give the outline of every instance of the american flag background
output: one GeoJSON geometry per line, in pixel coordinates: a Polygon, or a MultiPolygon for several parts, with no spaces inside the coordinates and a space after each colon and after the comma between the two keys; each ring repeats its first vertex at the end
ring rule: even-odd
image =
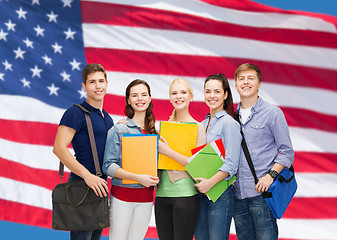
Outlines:
{"type": "MultiPolygon", "coordinates": [[[[117,122],[123,116],[125,87],[135,78],[145,79],[151,86],[156,121],[167,120],[173,109],[168,99],[169,84],[175,78],[182,77],[190,81],[195,91],[194,100],[190,106],[191,115],[201,122],[207,113],[207,107],[203,102],[203,82],[206,76],[219,72],[223,73],[229,78],[236,105],[240,100],[234,86],[234,70],[243,63],[249,62],[258,65],[262,73],[262,88],[259,95],[265,100],[282,108],[287,119],[294,148],[296,152],[294,166],[298,183],[298,190],[282,219],[278,221],[280,239],[297,239],[323,240],[337,239],[337,83],[337,17],[311,12],[282,10],[248,0],[170,0],[164,1],[144,0],[0,0],[0,226],[4,232],[8,223],[50,229],[52,213],[51,191],[58,182],[58,160],[52,151],[57,126],[64,111],[74,103],[82,102],[87,94],[81,89],[81,71],[87,63],[100,62],[107,70],[109,85],[108,93],[105,98],[104,107],[117,122]]],[[[157,238],[153,217],[147,235],[148,239],[157,238]]],[[[233,224],[231,239],[236,239],[233,224]]]]}

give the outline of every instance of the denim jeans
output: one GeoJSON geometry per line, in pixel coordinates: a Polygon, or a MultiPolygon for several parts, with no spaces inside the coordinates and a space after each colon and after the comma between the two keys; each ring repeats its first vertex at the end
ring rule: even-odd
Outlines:
{"type": "Polygon", "coordinates": [[[91,231],[74,231],[70,232],[70,239],[73,240],[100,240],[102,234],[102,230],[95,230],[91,231]]]}
{"type": "Polygon", "coordinates": [[[225,240],[229,238],[230,227],[232,218],[234,213],[234,188],[232,184],[220,197],[214,204],[208,197],[203,194],[199,194],[200,200],[199,209],[199,213],[195,230],[194,235],[196,240],[225,240]]]}
{"type": "Polygon", "coordinates": [[[263,197],[261,195],[255,197],[243,199],[241,200],[235,197],[234,210],[234,220],[237,238],[239,240],[278,240],[278,229],[276,219],[273,215],[270,209],[266,203],[263,197]]]}

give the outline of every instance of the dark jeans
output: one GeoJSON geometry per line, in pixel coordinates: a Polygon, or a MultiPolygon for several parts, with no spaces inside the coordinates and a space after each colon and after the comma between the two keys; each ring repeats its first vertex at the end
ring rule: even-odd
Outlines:
{"type": "MultiPolygon", "coordinates": [[[[95,230],[91,231],[71,231],[70,234],[70,240],[99,240],[101,239],[102,231],[104,230],[95,230]]],[[[70,176],[68,180],[68,182],[70,181],[74,181],[77,180],[70,176]]]]}
{"type": "Polygon", "coordinates": [[[229,239],[230,227],[234,211],[234,188],[231,184],[227,189],[220,197],[216,202],[212,202],[208,197],[203,194],[199,194],[200,198],[200,208],[197,222],[194,235],[196,240],[225,240],[229,239]]]}
{"type": "Polygon", "coordinates": [[[235,197],[234,210],[234,221],[236,230],[237,240],[278,240],[278,229],[276,219],[262,196],[260,196],[249,198],[243,199],[241,200],[235,197]]]}
{"type": "Polygon", "coordinates": [[[156,197],[155,204],[155,212],[156,224],[158,235],[160,240],[192,240],[193,236],[193,232],[197,218],[198,211],[199,207],[199,199],[198,194],[190,197],[156,197]]]}
{"type": "Polygon", "coordinates": [[[91,231],[74,231],[70,232],[70,239],[73,240],[100,240],[102,234],[102,230],[95,230],[91,231]]]}

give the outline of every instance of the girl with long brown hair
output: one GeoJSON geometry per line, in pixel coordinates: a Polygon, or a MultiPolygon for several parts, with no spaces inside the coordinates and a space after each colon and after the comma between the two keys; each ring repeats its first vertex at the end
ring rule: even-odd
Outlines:
{"type": "Polygon", "coordinates": [[[121,140],[121,134],[125,133],[138,134],[156,134],[154,114],[152,112],[153,107],[151,99],[151,95],[150,86],[143,80],[136,79],[129,84],[126,89],[125,98],[126,103],[125,112],[127,118],[125,123],[115,125],[108,133],[105,150],[103,166],[103,172],[112,178],[111,185],[111,194],[110,221],[109,240],[142,240],[145,236],[150,220],[153,204],[153,190],[159,181],[157,177],[146,175],[135,174],[127,171],[122,168],[121,140]],[[139,184],[123,184],[121,179],[127,179],[139,182],[139,184]]]}

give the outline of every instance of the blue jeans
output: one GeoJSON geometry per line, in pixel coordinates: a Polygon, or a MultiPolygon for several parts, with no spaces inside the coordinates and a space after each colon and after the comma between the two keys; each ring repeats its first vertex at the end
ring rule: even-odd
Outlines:
{"type": "Polygon", "coordinates": [[[234,220],[237,238],[239,240],[278,240],[278,229],[276,219],[273,215],[270,209],[266,203],[263,197],[261,195],[255,197],[243,199],[241,200],[235,197],[234,220]]]}
{"type": "Polygon", "coordinates": [[[102,234],[102,230],[95,230],[91,231],[74,231],[70,232],[70,239],[73,240],[100,240],[102,234]]]}
{"type": "Polygon", "coordinates": [[[207,199],[209,198],[203,194],[199,194],[200,200],[199,208],[199,212],[196,226],[194,234],[196,240],[225,240],[229,238],[230,227],[232,218],[234,213],[234,188],[232,184],[220,197],[215,203],[207,199]]]}

